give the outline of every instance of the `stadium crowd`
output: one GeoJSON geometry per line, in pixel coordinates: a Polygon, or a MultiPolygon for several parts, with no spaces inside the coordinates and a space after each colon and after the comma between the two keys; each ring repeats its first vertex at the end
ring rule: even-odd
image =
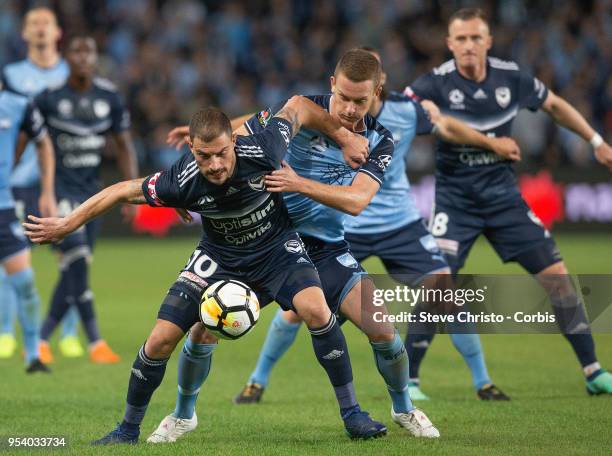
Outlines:
{"type": "MultiPolygon", "coordinates": [[[[176,158],[176,152],[165,145],[166,132],[174,125],[184,122],[197,107],[214,103],[233,115],[250,112],[296,93],[308,94],[327,91],[328,77],[340,54],[350,47],[366,44],[380,48],[388,78],[387,88],[400,90],[417,76],[449,59],[444,43],[447,17],[460,6],[477,3],[488,11],[494,25],[494,55],[516,61],[577,107],[609,142],[612,138],[612,49],[609,45],[612,35],[612,1],[594,1],[510,0],[478,2],[430,2],[422,0],[355,0],[351,1],[261,0],[240,1],[156,0],[57,0],[45,2],[58,12],[61,25],[67,31],[93,33],[103,53],[100,72],[119,84],[132,114],[133,127],[142,166],[169,166],[176,158]]],[[[568,131],[556,127],[546,114],[521,113],[516,120],[514,135],[522,146],[525,161],[539,165],[595,166],[589,145],[568,131]]],[[[0,66],[25,56],[25,45],[20,37],[20,19],[27,8],[41,2],[7,0],[0,3],[0,66]]],[[[429,171],[432,167],[431,141],[416,142],[409,160],[413,171],[429,171]]]]}

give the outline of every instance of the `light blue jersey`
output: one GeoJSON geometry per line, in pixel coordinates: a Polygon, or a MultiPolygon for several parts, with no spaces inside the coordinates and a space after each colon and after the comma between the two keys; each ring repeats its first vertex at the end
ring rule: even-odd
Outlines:
{"type": "MultiPolygon", "coordinates": [[[[68,78],[69,68],[66,62],[62,59],[54,66],[49,68],[41,68],[28,59],[25,59],[5,66],[2,73],[2,81],[5,89],[32,98],[47,88],[60,85],[68,78]]],[[[11,187],[28,187],[36,185],[39,181],[40,176],[34,144],[29,143],[18,165],[14,170],[11,176],[10,183],[11,187]]]]}
{"type": "Polygon", "coordinates": [[[14,203],[9,183],[9,179],[14,165],[15,148],[19,132],[24,131],[30,139],[38,140],[45,132],[42,116],[25,97],[0,89],[0,209],[10,209],[14,207],[14,203]]]}
{"type": "Polygon", "coordinates": [[[395,152],[385,176],[381,187],[370,203],[359,216],[354,217],[348,216],[345,223],[346,232],[353,234],[374,234],[392,231],[415,221],[421,217],[417,208],[410,190],[410,186],[406,173],[405,159],[415,134],[430,134],[434,128],[422,107],[406,96],[391,92],[385,100],[377,119],[380,123],[392,133],[395,144],[395,152]]]}
{"type": "MultiPolygon", "coordinates": [[[[365,173],[382,184],[386,167],[393,157],[394,144],[391,133],[369,115],[364,119],[365,125],[364,135],[369,139],[370,153],[367,162],[356,171],[346,164],[340,146],[318,132],[304,128],[291,140],[287,154],[286,160],[298,175],[330,185],[350,185],[358,171],[365,173]]],[[[345,213],[319,203],[299,193],[287,193],[284,197],[292,222],[300,235],[309,236],[328,242],[338,242],[344,240],[344,229],[345,213]]],[[[253,133],[264,127],[271,115],[279,109],[270,109],[253,116],[246,124],[248,130],[253,133]]],[[[329,111],[330,95],[307,97],[329,111]]]]}

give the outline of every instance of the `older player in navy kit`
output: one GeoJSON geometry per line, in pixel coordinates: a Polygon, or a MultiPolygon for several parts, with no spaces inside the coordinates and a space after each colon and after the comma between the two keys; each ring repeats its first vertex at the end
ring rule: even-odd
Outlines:
{"type": "MultiPolygon", "coordinates": [[[[137,167],[134,150],[129,132],[129,115],[123,105],[115,88],[109,81],[94,77],[97,60],[96,42],[88,36],[74,36],[67,44],[66,57],[70,66],[70,74],[67,82],[57,87],[49,89],[36,97],[36,101],[47,124],[54,144],[56,156],[56,192],[60,215],[67,215],[80,204],[100,189],[99,172],[107,135],[113,136],[118,148],[118,165],[125,179],[137,177],[137,167]]],[[[41,354],[45,355],[43,361],[49,363],[53,360],[48,341],[53,331],[71,306],[77,307],[90,345],[90,360],[100,364],[115,363],[120,359],[101,338],[93,306],[93,295],[89,287],[89,263],[98,229],[100,224],[96,221],[69,236],[54,247],[59,254],[60,276],[55,288],[48,315],[41,328],[41,354]]]]}
{"type": "MultiPolygon", "coordinates": [[[[185,333],[191,330],[178,364],[198,364],[198,381],[201,385],[209,372],[211,355],[217,341],[198,322],[200,300],[204,289],[213,282],[231,278],[246,281],[256,292],[263,304],[275,299],[283,308],[295,310],[304,319],[310,330],[315,353],[333,385],[347,432],[354,437],[367,437],[387,429],[360,409],[355,397],[348,349],[338,323],[325,302],[318,275],[290,221],[281,195],[268,193],[262,184],[264,175],[279,167],[291,139],[303,123],[326,133],[340,142],[349,132],[317,106],[302,97],[293,97],[261,133],[248,137],[232,135],[230,120],[221,111],[210,108],[196,113],[190,124],[190,154],[182,158],[168,171],[156,173],[146,178],[115,184],[92,197],[64,219],[41,219],[29,217],[34,223],[25,224],[28,236],[35,242],[58,241],[87,222],[120,202],[145,203],[188,209],[202,214],[203,239],[161,305],[157,322],[145,344],[141,348],[132,368],[124,420],[116,429],[95,443],[134,443],[138,438],[140,425],[153,392],[161,383],[168,358],[185,333]]],[[[183,390],[184,395],[197,396],[197,391],[183,390]]]]}
{"type": "MultiPolygon", "coordinates": [[[[303,186],[299,186],[283,196],[291,219],[319,273],[324,293],[331,310],[350,320],[368,336],[371,344],[376,366],[386,384],[392,403],[392,418],[414,436],[433,438],[439,437],[439,433],[422,411],[413,406],[408,393],[408,358],[400,338],[389,323],[372,328],[362,316],[362,311],[373,311],[372,306],[361,305],[361,297],[373,293],[371,280],[361,280],[367,275],[352,255],[344,238],[344,223],[347,212],[358,213],[368,205],[379,188],[394,150],[393,138],[388,131],[367,113],[372,100],[380,93],[381,67],[377,59],[367,51],[355,49],[346,52],[341,58],[331,79],[332,95],[320,95],[308,97],[327,111],[348,129],[357,132],[368,140],[370,151],[367,160],[354,170],[357,164],[347,165],[336,142],[316,129],[305,128],[290,142],[284,171],[275,171],[265,178],[266,188],[274,193],[284,191],[275,178],[285,174],[291,165],[302,177],[303,186]]],[[[165,418],[147,441],[156,443],[171,442],[195,428],[195,400],[189,401],[181,395],[182,386],[179,380],[179,393],[174,413],[165,418]]],[[[242,130],[254,134],[266,126],[276,107],[263,111],[247,120],[242,130]]],[[[286,337],[276,337],[272,336],[275,347],[291,344],[286,337]]],[[[188,374],[194,369],[191,365],[179,366],[179,376],[188,374]]],[[[273,325],[290,326],[281,315],[276,315],[273,325]]],[[[384,433],[384,429],[372,429],[370,438],[384,433]]],[[[190,387],[196,391],[200,384],[194,383],[190,387]]]]}
{"type": "MultiPolygon", "coordinates": [[[[445,254],[455,274],[460,270],[474,242],[483,233],[504,262],[515,261],[535,277],[548,292],[562,332],[572,346],[581,364],[589,394],[612,394],[612,375],[603,370],[596,358],[594,343],[581,302],[567,275],[568,271],[551,236],[521,197],[510,162],[479,148],[456,146],[440,140],[437,153],[435,212],[430,222],[430,229],[445,254]]],[[[457,117],[469,125],[491,136],[510,135],[512,122],[519,109],[544,110],[559,124],[573,131],[592,144],[598,161],[612,170],[612,150],[573,107],[552,92],[539,80],[520,70],[517,64],[486,56],[492,42],[486,17],[480,9],[468,8],[459,11],[450,17],[447,44],[454,58],[418,79],[405,90],[407,94],[435,103],[442,113],[457,117]]]]}
{"type": "MultiPolygon", "coordinates": [[[[54,167],[52,146],[39,111],[25,97],[3,90],[0,86],[0,265],[6,272],[5,279],[10,290],[16,296],[18,317],[21,325],[25,348],[24,352],[27,372],[49,372],[48,368],[42,364],[39,358],[38,340],[40,301],[34,282],[34,275],[31,265],[30,249],[15,213],[15,204],[9,185],[9,179],[15,160],[18,138],[22,135],[35,142],[43,174],[51,177],[42,181],[42,190],[45,196],[53,199],[53,173],[46,173],[54,167]]],[[[51,211],[48,216],[54,215],[51,208],[46,208],[41,204],[41,212],[51,211]]],[[[6,299],[4,293],[0,299],[6,299]]]]}

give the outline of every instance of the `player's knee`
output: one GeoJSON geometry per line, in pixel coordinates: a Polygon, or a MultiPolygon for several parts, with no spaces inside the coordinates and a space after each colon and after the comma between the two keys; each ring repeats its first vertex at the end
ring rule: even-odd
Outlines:
{"type": "Polygon", "coordinates": [[[316,328],[326,325],[330,319],[331,313],[326,303],[325,298],[321,289],[317,287],[308,287],[295,295],[293,299],[293,304],[299,316],[306,324],[310,328],[316,328]]]}
{"type": "Polygon", "coordinates": [[[192,326],[190,330],[189,337],[191,341],[197,344],[214,344],[218,343],[218,338],[216,337],[206,329],[204,325],[198,322],[192,326]]]}
{"type": "Polygon", "coordinates": [[[559,296],[563,297],[568,295],[575,294],[575,291],[571,280],[568,275],[568,271],[563,261],[560,261],[546,268],[536,275],[537,280],[552,297],[559,296]]]}
{"type": "Polygon", "coordinates": [[[161,320],[158,322],[145,343],[145,355],[154,359],[161,359],[169,357],[183,336],[182,330],[177,326],[172,323],[161,320]]]}
{"type": "Polygon", "coordinates": [[[300,317],[296,312],[292,311],[283,311],[282,313],[282,317],[284,321],[290,324],[294,324],[301,323],[302,319],[300,317]]]}

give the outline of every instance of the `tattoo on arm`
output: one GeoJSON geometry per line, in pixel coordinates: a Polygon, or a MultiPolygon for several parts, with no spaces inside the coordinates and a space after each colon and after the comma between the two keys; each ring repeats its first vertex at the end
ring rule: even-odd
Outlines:
{"type": "Polygon", "coordinates": [[[142,188],[142,183],[144,182],[144,178],[140,178],[138,179],[134,179],[128,182],[129,186],[129,195],[128,202],[131,204],[144,204],[147,202],[143,193],[142,188]]]}
{"type": "Polygon", "coordinates": [[[298,113],[296,109],[285,105],[274,116],[282,118],[290,123],[292,130],[292,138],[297,134],[301,126],[299,122],[299,118],[298,113]]]}

